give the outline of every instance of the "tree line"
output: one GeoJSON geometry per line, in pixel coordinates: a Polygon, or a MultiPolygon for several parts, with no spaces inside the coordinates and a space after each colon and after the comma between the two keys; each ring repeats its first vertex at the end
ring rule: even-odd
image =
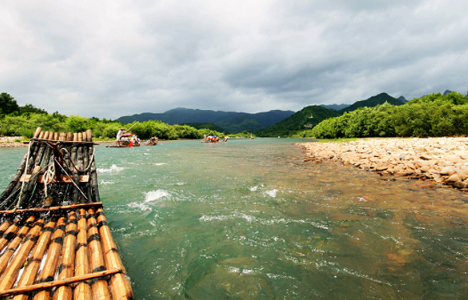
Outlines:
{"type": "MultiPolygon", "coordinates": [[[[30,139],[37,127],[42,127],[43,131],[64,132],[82,132],[91,129],[95,138],[108,139],[114,139],[119,129],[121,128],[128,129],[130,125],[111,120],[101,119],[95,117],[89,118],[78,116],[69,116],[63,115],[57,112],[50,114],[43,109],[37,108],[30,104],[23,106],[19,106],[14,98],[7,93],[0,93],[0,136],[23,136],[30,139]]],[[[155,120],[138,123],[132,128],[131,132],[137,135],[142,139],[148,139],[155,136],[161,139],[168,139],[172,140],[181,138],[192,139],[201,139],[206,134],[216,135],[223,139],[225,133],[209,129],[197,129],[191,126],[185,125],[171,125],[155,120]]]]}
{"type": "Polygon", "coordinates": [[[373,107],[368,107],[360,108],[354,111],[344,113],[343,115],[325,120],[320,123],[310,130],[304,131],[299,135],[303,137],[332,138],[371,137],[429,137],[452,136],[468,135],[468,101],[467,96],[454,92],[445,95],[440,93],[436,93],[412,100],[403,105],[396,106],[386,103],[373,107]]]}

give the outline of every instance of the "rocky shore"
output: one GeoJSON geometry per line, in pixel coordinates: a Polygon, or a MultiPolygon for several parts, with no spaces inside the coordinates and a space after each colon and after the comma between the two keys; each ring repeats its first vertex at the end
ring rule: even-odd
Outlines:
{"type": "Polygon", "coordinates": [[[18,142],[16,141],[21,140],[24,138],[20,136],[13,136],[11,137],[0,137],[0,147],[24,147],[28,145],[26,144],[25,144],[22,142],[18,142]]]}
{"type": "Polygon", "coordinates": [[[430,181],[433,185],[448,185],[468,191],[468,138],[377,138],[375,139],[362,139],[350,142],[307,143],[299,144],[305,149],[307,157],[305,161],[320,163],[325,160],[329,160],[375,172],[383,176],[397,176],[430,181]]]}

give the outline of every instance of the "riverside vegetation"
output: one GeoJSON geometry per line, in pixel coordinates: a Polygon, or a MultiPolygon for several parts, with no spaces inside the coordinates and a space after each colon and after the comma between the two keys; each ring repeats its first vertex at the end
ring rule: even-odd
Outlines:
{"type": "MultiPolygon", "coordinates": [[[[14,98],[7,93],[0,93],[0,136],[22,136],[26,138],[31,138],[36,128],[41,127],[44,131],[63,132],[80,132],[91,129],[95,138],[104,140],[109,139],[114,139],[118,130],[122,127],[128,128],[130,126],[117,121],[95,118],[97,117],[88,118],[77,116],[68,116],[55,112],[51,114],[42,109],[37,108],[30,104],[23,106],[19,106],[14,98]]],[[[213,134],[223,138],[226,134],[209,128],[202,128],[198,129],[192,126],[186,125],[170,125],[160,121],[154,120],[137,123],[132,129],[132,133],[136,134],[142,139],[147,139],[151,137],[156,136],[162,139],[199,139],[203,138],[204,134],[213,134]]],[[[229,134],[230,138],[240,136],[250,137],[252,133],[245,131],[237,134],[229,134]]]]}
{"type": "MultiPolygon", "coordinates": [[[[318,106],[309,106],[266,129],[256,132],[256,136],[282,137],[348,138],[357,137],[420,137],[459,136],[468,134],[468,101],[467,96],[454,92],[445,95],[436,93],[409,101],[404,103],[384,93],[356,103],[342,111],[337,111],[318,106]],[[350,107],[356,110],[349,111],[350,107]]],[[[74,116],[68,117],[57,112],[50,114],[29,104],[19,107],[13,97],[4,92],[0,96],[0,135],[31,137],[36,127],[41,127],[47,130],[58,132],[63,131],[77,132],[92,128],[95,138],[113,139],[120,128],[125,127],[122,122],[103,119],[74,116]]],[[[212,124],[207,123],[203,124],[195,123],[187,125],[170,125],[158,120],[152,120],[139,123],[131,131],[143,139],[155,136],[164,139],[177,139],[181,138],[198,139],[209,133],[224,137],[226,133],[212,124]]],[[[237,134],[230,134],[230,137],[252,136],[250,132],[244,131],[237,134]]]]}
{"type": "Polygon", "coordinates": [[[468,134],[468,101],[467,96],[454,92],[445,95],[438,93],[433,94],[412,100],[403,105],[396,106],[386,103],[373,107],[364,107],[344,114],[338,117],[326,119],[310,130],[304,131],[299,135],[306,137],[327,138],[360,137],[422,137],[459,136],[468,134]]]}

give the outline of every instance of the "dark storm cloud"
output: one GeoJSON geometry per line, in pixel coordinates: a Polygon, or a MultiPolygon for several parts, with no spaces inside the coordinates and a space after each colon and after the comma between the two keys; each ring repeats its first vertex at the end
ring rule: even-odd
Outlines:
{"type": "Polygon", "coordinates": [[[447,2],[433,0],[407,1],[348,1],[342,0],[320,1],[237,1],[233,2],[211,1],[130,1],[120,0],[99,2],[43,1],[39,4],[31,1],[18,1],[0,5],[0,19],[2,23],[0,54],[0,88],[17,99],[20,104],[31,103],[52,112],[111,118],[147,111],[160,112],[177,107],[254,112],[281,109],[299,110],[308,105],[324,103],[348,103],[367,98],[381,92],[387,92],[396,97],[403,95],[408,98],[449,89],[465,93],[468,87],[464,74],[468,64],[467,56],[468,46],[464,41],[468,33],[468,4],[463,0],[447,2]]]}

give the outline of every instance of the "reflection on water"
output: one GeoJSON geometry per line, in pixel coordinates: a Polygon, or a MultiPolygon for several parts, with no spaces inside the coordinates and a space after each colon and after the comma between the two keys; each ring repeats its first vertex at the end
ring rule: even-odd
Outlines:
{"type": "MultiPolygon", "coordinates": [[[[462,298],[468,294],[467,276],[468,234],[467,196],[459,191],[445,188],[425,189],[421,182],[408,180],[388,181],[374,174],[326,163],[317,165],[303,162],[300,148],[292,145],[294,140],[257,139],[253,140],[234,140],[218,144],[204,144],[193,141],[160,142],[159,146],[122,149],[98,147],[96,156],[101,196],[113,233],[130,276],[137,299],[380,299],[421,299],[462,298]]],[[[1,149],[0,188],[5,188],[26,150],[5,150],[1,149]]]]}

